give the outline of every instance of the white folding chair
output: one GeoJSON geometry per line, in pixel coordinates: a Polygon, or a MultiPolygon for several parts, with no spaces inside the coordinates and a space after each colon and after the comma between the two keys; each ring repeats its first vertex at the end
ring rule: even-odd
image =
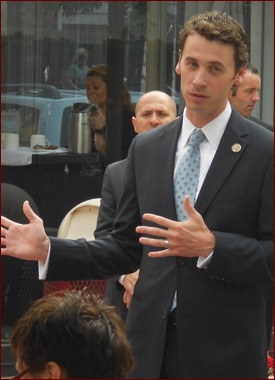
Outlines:
{"type": "Polygon", "coordinates": [[[57,236],[61,238],[73,239],[84,238],[88,240],[94,240],[94,231],[96,227],[97,220],[100,203],[100,198],[95,198],[80,203],[71,209],[66,215],[63,219],[59,227],[57,236]]]}

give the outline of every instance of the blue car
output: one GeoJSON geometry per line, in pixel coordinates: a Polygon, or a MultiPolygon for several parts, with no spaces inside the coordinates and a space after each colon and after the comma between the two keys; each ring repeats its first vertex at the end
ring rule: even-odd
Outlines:
{"type": "MultiPolygon", "coordinates": [[[[12,132],[20,134],[20,146],[30,146],[30,136],[33,134],[44,134],[51,144],[60,147],[68,146],[68,130],[72,108],[74,103],[87,103],[86,90],[76,90],[58,89],[52,85],[42,84],[18,83],[20,84],[3,84],[1,90],[1,103],[2,107],[1,118],[2,132],[12,132]]],[[[143,93],[138,91],[130,91],[131,102],[134,106],[143,93]]],[[[179,94],[174,92],[172,95],[179,106],[179,94]]],[[[168,88],[167,93],[172,92],[168,88]]]]}

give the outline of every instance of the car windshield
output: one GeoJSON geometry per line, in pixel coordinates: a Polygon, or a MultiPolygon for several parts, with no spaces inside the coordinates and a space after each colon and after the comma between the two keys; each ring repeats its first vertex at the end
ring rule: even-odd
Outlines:
{"type": "MultiPolygon", "coordinates": [[[[30,147],[30,136],[33,134],[44,134],[52,145],[61,146],[67,146],[68,130],[73,104],[78,102],[87,103],[86,90],[82,89],[77,90],[58,88],[52,85],[45,84],[23,83],[15,83],[11,84],[2,84],[1,89],[1,95],[2,99],[1,106],[2,111],[1,116],[2,133],[18,133],[20,136],[20,146],[30,147]]],[[[144,92],[129,90],[133,107],[144,92]]],[[[178,105],[179,97],[176,96],[175,100],[178,105]]]]}
{"type": "Polygon", "coordinates": [[[20,137],[20,146],[30,147],[30,136],[33,134],[44,134],[52,145],[63,146],[67,146],[67,134],[72,107],[75,102],[87,102],[86,91],[82,90],[75,91],[71,90],[59,89],[52,85],[45,84],[23,83],[17,83],[15,84],[2,84],[1,89],[1,119],[2,133],[19,133],[20,137]]]}

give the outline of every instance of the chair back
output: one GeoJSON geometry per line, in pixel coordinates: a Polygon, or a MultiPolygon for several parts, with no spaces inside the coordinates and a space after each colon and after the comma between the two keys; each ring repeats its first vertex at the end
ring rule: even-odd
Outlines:
{"type": "Polygon", "coordinates": [[[99,210],[100,202],[100,198],[95,198],[80,203],[70,210],[63,219],[58,230],[57,236],[61,238],[72,239],[84,238],[87,240],[94,240],[94,235],[93,233],[96,228],[98,214],[99,210]]]}
{"type": "Polygon", "coordinates": [[[1,195],[2,193],[1,202],[1,206],[2,212],[1,210],[2,215],[19,223],[27,223],[28,221],[23,211],[23,204],[25,200],[29,201],[31,207],[36,214],[39,215],[39,211],[37,205],[33,199],[26,191],[19,187],[15,185],[7,183],[1,183],[1,195]]]}

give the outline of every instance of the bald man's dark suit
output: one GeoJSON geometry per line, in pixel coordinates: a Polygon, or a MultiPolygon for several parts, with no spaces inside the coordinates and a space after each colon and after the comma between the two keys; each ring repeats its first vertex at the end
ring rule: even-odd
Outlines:
{"type": "Polygon", "coordinates": [[[48,280],[60,279],[101,277],[132,272],[140,266],[140,273],[127,318],[127,331],[132,344],[136,367],[130,376],[138,378],[157,378],[160,374],[166,333],[167,319],[175,289],[177,289],[177,329],[181,368],[178,378],[262,378],[267,376],[265,312],[265,285],[273,281],[273,133],[244,119],[233,111],[195,205],[207,225],[216,235],[216,244],[211,261],[206,270],[197,268],[197,258],[172,257],[159,259],[149,258],[147,254],[153,248],[147,247],[141,248],[134,228],[141,223],[143,212],[154,213],[176,221],[173,189],[173,178],[175,154],[182,123],[182,118],[135,138],[130,150],[126,172],[125,185],[119,205],[117,217],[111,236],[89,243],[85,241],[67,241],[51,238],[51,253],[48,274],[48,280]]]}
{"type": "MultiPolygon", "coordinates": [[[[101,203],[99,211],[96,230],[94,232],[95,238],[99,238],[104,237],[113,230],[113,224],[116,214],[119,201],[123,187],[127,160],[125,159],[108,165],[105,171],[102,188],[101,203]]],[[[128,309],[123,301],[123,297],[125,289],[119,282],[120,276],[116,276],[109,279],[108,282],[105,295],[110,304],[115,305],[124,321],[127,316],[128,309]]]]}

